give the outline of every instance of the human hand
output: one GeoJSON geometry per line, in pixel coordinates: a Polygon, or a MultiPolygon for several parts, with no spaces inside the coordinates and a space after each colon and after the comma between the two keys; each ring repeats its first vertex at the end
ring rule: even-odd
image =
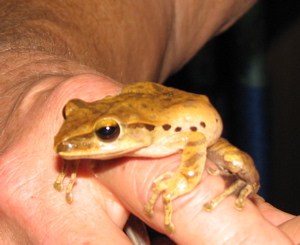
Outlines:
{"type": "Polygon", "coordinates": [[[122,228],[128,216],[128,212],[118,200],[116,196],[93,177],[93,173],[82,163],[80,168],[83,178],[79,178],[77,185],[82,187],[76,188],[75,201],[72,205],[67,204],[63,194],[54,190],[53,184],[58,173],[60,161],[53,149],[53,137],[57,132],[63,120],[61,112],[64,105],[70,98],[78,97],[88,100],[94,100],[106,95],[117,93],[120,88],[118,84],[103,76],[93,74],[70,77],[55,76],[42,79],[38,84],[24,93],[8,119],[8,123],[1,138],[6,141],[2,146],[0,165],[1,190],[0,195],[0,244],[82,244],[86,242],[93,244],[104,243],[108,241],[113,244],[131,244],[123,233],[122,228]],[[80,182],[87,178],[87,182],[80,182]]]}
{"type": "Polygon", "coordinates": [[[4,132],[8,143],[1,156],[0,175],[2,188],[0,209],[1,219],[0,228],[2,244],[62,244],[90,242],[92,244],[104,243],[123,244],[131,244],[122,230],[129,213],[133,213],[159,232],[164,233],[178,244],[231,244],[235,243],[248,244],[260,243],[265,244],[292,244],[288,237],[299,243],[299,237],[292,237],[293,228],[299,223],[299,219],[270,208],[262,202],[253,203],[248,200],[243,211],[234,210],[234,196],[227,197],[214,211],[209,213],[202,210],[202,205],[221,192],[224,187],[224,180],[219,176],[212,176],[204,172],[201,182],[192,192],[173,201],[174,209],[173,221],[177,230],[171,234],[165,231],[163,220],[164,216],[162,203],[160,199],[155,206],[155,215],[150,218],[142,211],[151,193],[151,186],[154,178],[167,171],[175,170],[180,162],[180,155],[175,155],[159,159],[122,158],[108,161],[96,161],[92,164],[85,160],[80,163],[77,182],[74,188],[74,201],[71,205],[66,203],[64,194],[54,190],[53,183],[59,171],[60,160],[53,150],[53,138],[62,123],[61,109],[69,99],[78,98],[88,101],[98,100],[107,95],[116,93],[121,89],[118,84],[104,76],[91,74],[71,77],[48,77],[38,86],[27,92],[11,114],[10,123],[4,132]]]}

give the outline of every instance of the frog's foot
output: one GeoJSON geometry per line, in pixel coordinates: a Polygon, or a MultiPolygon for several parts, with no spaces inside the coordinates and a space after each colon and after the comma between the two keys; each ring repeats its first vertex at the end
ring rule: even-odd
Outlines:
{"type": "Polygon", "coordinates": [[[225,190],[224,192],[214,198],[203,206],[203,209],[208,212],[211,211],[216,208],[216,207],[221,201],[234,192],[238,191],[240,193],[237,200],[236,199],[235,207],[239,210],[243,209],[245,200],[246,198],[253,190],[252,186],[248,184],[248,186],[242,179],[241,181],[240,179],[236,181],[226,189],[225,190]]]}
{"type": "Polygon", "coordinates": [[[152,188],[153,193],[150,199],[146,205],[144,206],[144,210],[147,215],[152,216],[153,216],[154,212],[154,206],[159,196],[167,187],[168,186],[163,185],[163,179],[167,178],[172,178],[172,177],[174,174],[174,172],[166,172],[166,173],[161,175],[154,180],[152,188]]]}
{"type": "Polygon", "coordinates": [[[235,208],[239,210],[242,210],[244,208],[244,204],[247,197],[252,193],[256,192],[255,187],[252,186],[254,185],[247,184],[240,192],[238,197],[235,203],[235,208]]]}
{"type": "Polygon", "coordinates": [[[70,165],[71,165],[71,176],[68,184],[66,190],[66,199],[67,203],[72,203],[73,199],[73,195],[72,192],[73,186],[76,181],[77,172],[78,164],[80,162],[76,161],[72,161],[70,165]]]}
{"type": "Polygon", "coordinates": [[[157,198],[158,197],[154,198],[153,199],[153,194],[151,198],[149,201],[144,207],[144,211],[147,215],[151,217],[152,216],[154,215],[154,210],[153,210],[155,202],[156,202],[157,198]]]}
{"type": "MultiPolygon", "coordinates": [[[[163,201],[165,209],[165,227],[168,232],[172,233],[175,231],[175,227],[171,221],[172,211],[172,207],[170,198],[163,195],[163,201]]],[[[156,201],[159,195],[160,194],[156,195],[154,193],[146,206],[145,204],[144,210],[149,216],[153,216],[154,212],[153,208],[156,201]]]]}
{"type": "MultiPolygon", "coordinates": [[[[73,186],[76,181],[77,169],[78,165],[78,161],[73,161],[70,163],[71,169],[71,175],[70,180],[67,186],[66,191],[66,200],[68,203],[72,203],[73,199],[73,195],[72,192],[73,186]]],[[[67,164],[65,160],[63,160],[62,169],[61,173],[58,176],[54,184],[54,188],[59,191],[62,191],[63,189],[63,181],[67,173],[67,164]]]]}
{"type": "Polygon", "coordinates": [[[162,192],[162,196],[165,213],[165,229],[171,233],[175,232],[175,227],[171,221],[172,215],[172,200],[192,190],[198,182],[189,181],[181,174],[177,172],[168,172],[155,179],[153,187],[153,193],[149,201],[143,210],[149,215],[153,215],[154,211],[153,210],[154,205],[162,192]]]}

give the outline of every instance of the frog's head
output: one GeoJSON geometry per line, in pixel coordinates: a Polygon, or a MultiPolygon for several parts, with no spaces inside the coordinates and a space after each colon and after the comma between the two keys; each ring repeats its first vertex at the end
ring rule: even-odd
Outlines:
{"type": "MultiPolygon", "coordinates": [[[[99,113],[99,107],[95,111],[95,105],[79,100],[72,100],[65,106],[64,113],[65,120],[59,132],[55,137],[54,147],[56,152],[64,158],[67,159],[82,159],[86,158],[97,159],[107,159],[129,155],[129,153],[148,146],[151,142],[151,134],[148,133],[151,131],[151,125],[145,125],[141,123],[135,123],[131,124],[114,114],[102,116],[100,111],[99,113]]],[[[101,106],[101,109],[106,110],[105,106],[101,106]]]]}

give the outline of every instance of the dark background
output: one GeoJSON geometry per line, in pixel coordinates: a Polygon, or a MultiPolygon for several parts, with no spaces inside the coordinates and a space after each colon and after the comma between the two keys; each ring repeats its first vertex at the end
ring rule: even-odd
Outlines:
{"type": "Polygon", "coordinates": [[[265,0],[260,2],[231,29],[210,41],[183,69],[168,80],[166,84],[184,90],[208,95],[223,117],[225,129],[224,136],[236,145],[253,156],[261,175],[262,183],[260,194],[279,209],[295,214],[300,214],[300,158],[300,117],[299,112],[300,96],[300,7],[296,0],[283,1],[275,0],[265,0]]]}

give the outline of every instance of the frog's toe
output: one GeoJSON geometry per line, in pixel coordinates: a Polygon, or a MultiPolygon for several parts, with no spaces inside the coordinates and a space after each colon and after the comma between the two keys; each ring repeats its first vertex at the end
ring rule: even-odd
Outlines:
{"type": "Polygon", "coordinates": [[[71,193],[66,193],[66,199],[67,203],[71,204],[73,201],[73,194],[71,193]]]}
{"type": "Polygon", "coordinates": [[[63,184],[58,182],[55,182],[54,184],[54,188],[58,191],[62,191],[63,189],[63,184]]]}
{"type": "Polygon", "coordinates": [[[217,205],[217,203],[211,201],[203,205],[203,210],[207,211],[205,212],[209,212],[213,210],[214,210],[217,205]]]}
{"type": "Polygon", "coordinates": [[[235,208],[238,210],[243,210],[244,206],[244,201],[237,199],[235,203],[235,208]]]}
{"type": "Polygon", "coordinates": [[[175,229],[175,227],[173,223],[167,223],[169,224],[165,224],[165,228],[168,232],[173,233],[174,233],[175,229]]]}
{"type": "Polygon", "coordinates": [[[151,203],[148,203],[148,204],[144,206],[144,211],[147,215],[151,217],[152,216],[154,215],[153,206],[151,203]]]}
{"type": "Polygon", "coordinates": [[[235,208],[238,210],[242,210],[244,207],[245,201],[248,196],[255,191],[253,185],[249,184],[247,184],[240,192],[238,197],[235,203],[235,208]]]}

